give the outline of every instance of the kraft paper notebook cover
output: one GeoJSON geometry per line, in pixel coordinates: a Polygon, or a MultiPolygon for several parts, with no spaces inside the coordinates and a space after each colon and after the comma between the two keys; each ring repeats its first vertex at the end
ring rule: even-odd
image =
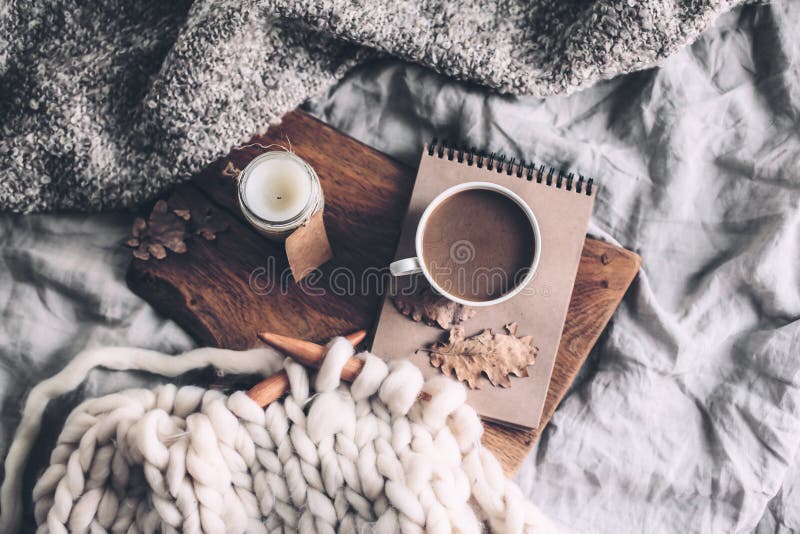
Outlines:
{"type": "MultiPolygon", "coordinates": [[[[485,155],[447,146],[435,141],[424,148],[407,214],[403,225],[395,259],[415,256],[414,245],[417,224],[425,208],[439,193],[456,184],[471,181],[493,182],[511,189],[527,202],[537,218],[541,233],[541,257],[535,276],[525,291],[498,305],[479,308],[477,314],[462,325],[468,337],[487,328],[499,333],[507,323],[518,323],[517,336],[531,335],[539,350],[534,364],[528,368],[529,377],[522,378],[511,376],[511,388],[494,387],[484,378],[481,389],[469,390],[468,401],[484,418],[513,426],[535,428],[539,422],[566,315],[596,191],[593,180],[536,164],[506,160],[505,156],[485,155]]],[[[429,364],[428,353],[418,350],[448,337],[448,333],[441,329],[414,321],[398,312],[389,293],[384,299],[372,346],[373,351],[390,359],[407,357],[418,366],[426,377],[441,372],[429,364]]],[[[411,282],[400,279],[394,290],[398,290],[411,282]]],[[[501,244],[503,236],[496,236],[501,244]]]]}

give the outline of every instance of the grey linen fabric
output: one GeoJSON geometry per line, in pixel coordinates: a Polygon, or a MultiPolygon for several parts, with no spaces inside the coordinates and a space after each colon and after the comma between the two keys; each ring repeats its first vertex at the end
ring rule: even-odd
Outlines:
{"type": "Polygon", "coordinates": [[[11,0],[0,8],[0,208],[22,212],[67,209],[91,210],[132,205],[151,197],[230,150],[309,97],[321,93],[357,61],[382,53],[423,64],[459,79],[476,82],[507,93],[541,95],[572,91],[604,78],[652,65],[695,38],[714,18],[737,2],[713,0],[588,1],[534,0],[395,0],[307,0],[162,2],[11,0]]]}
{"type": "Polygon", "coordinates": [[[800,2],[781,2],[728,14],[692,46],[673,55],[657,69],[632,74],[567,97],[510,99],[486,94],[413,69],[389,65],[379,71],[359,71],[314,110],[325,119],[370,144],[414,163],[419,146],[433,135],[573,169],[598,178],[600,186],[590,232],[618,242],[643,256],[643,269],[580,376],[516,478],[528,496],[547,513],[579,532],[675,533],[800,532],[800,184],[800,39],[800,2]]]}
{"type": "MultiPolygon", "coordinates": [[[[414,166],[422,143],[435,135],[575,169],[598,178],[600,186],[591,228],[593,235],[617,241],[643,255],[643,270],[517,479],[529,497],[552,517],[578,532],[620,533],[729,532],[787,533],[800,531],[800,245],[800,40],[800,4],[789,1],[738,10],[724,16],[692,46],[673,55],[659,68],[624,76],[569,96],[515,98],[497,95],[397,61],[379,61],[357,68],[331,91],[311,101],[311,111],[340,129],[414,166]]],[[[0,216],[0,391],[2,395],[1,456],[5,456],[25,390],[60,369],[71,356],[87,345],[130,344],[180,352],[192,343],[176,326],[160,317],[125,288],[123,278],[129,252],[120,246],[133,216],[120,214],[0,216]]],[[[149,380],[148,376],[95,372],[75,397],[95,395],[149,380]]],[[[50,453],[43,444],[28,468],[28,488],[50,453]]],[[[56,432],[62,419],[51,414],[47,427],[56,432]]],[[[79,399],[56,403],[62,410],[79,399]]]]}

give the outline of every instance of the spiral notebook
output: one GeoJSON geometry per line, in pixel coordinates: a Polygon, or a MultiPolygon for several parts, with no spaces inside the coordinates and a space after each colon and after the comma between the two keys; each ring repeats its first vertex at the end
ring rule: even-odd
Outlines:
{"type": "MultiPolygon", "coordinates": [[[[434,141],[424,148],[395,258],[415,257],[414,244],[417,224],[424,209],[439,193],[456,184],[469,181],[486,181],[505,186],[516,193],[530,206],[538,221],[541,234],[541,257],[535,276],[525,291],[500,304],[479,308],[476,315],[463,324],[467,337],[488,328],[500,333],[508,323],[517,323],[517,336],[531,335],[538,352],[534,365],[527,367],[529,377],[511,377],[511,388],[492,386],[484,377],[481,388],[469,390],[468,401],[484,418],[514,427],[535,428],[539,423],[571,295],[597,188],[593,180],[533,162],[458,148],[434,141]]],[[[428,353],[423,349],[438,341],[446,340],[449,333],[439,328],[414,321],[397,311],[390,291],[383,302],[372,346],[373,351],[390,359],[408,358],[418,366],[426,377],[441,373],[429,361],[428,353]]],[[[401,280],[393,290],[400,290],[411,281],[401,280]]],[[[498,246],[502,246],[502,236],[498,236],[498,246]]]]}

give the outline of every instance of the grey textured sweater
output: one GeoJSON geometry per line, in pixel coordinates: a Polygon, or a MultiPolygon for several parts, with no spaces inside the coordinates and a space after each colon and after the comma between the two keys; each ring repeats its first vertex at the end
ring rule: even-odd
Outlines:
{"type": "Polygon", "coordinates": [[[428,65],[442,73],[508,93],[542,95],[572,91],[601,79],[653,65],[698,35],[719,14],[738,2],[714,0],[611,0],[594,2],[582,0],[308,0],[163,2],[159,1],[5,0],[0,9],[0,208],[21,212],[66,209],[92,210],[132,205],[150,198],[228,152],[312,95],[325,89],[358,62],[381,54],[428,65]]]}

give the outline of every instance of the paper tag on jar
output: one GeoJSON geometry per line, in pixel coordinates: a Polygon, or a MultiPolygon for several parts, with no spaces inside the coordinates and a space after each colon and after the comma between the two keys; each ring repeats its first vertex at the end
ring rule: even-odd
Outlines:
{"type": "Polygon", "coordinates": [[[323,216],[323,211],[318,211],[301,226],[294,231],[285,241],[285,249],[290,268],[294,278],[297,284],[312,271],[332,258],[333,256],[324,225],[323,216]]]}

